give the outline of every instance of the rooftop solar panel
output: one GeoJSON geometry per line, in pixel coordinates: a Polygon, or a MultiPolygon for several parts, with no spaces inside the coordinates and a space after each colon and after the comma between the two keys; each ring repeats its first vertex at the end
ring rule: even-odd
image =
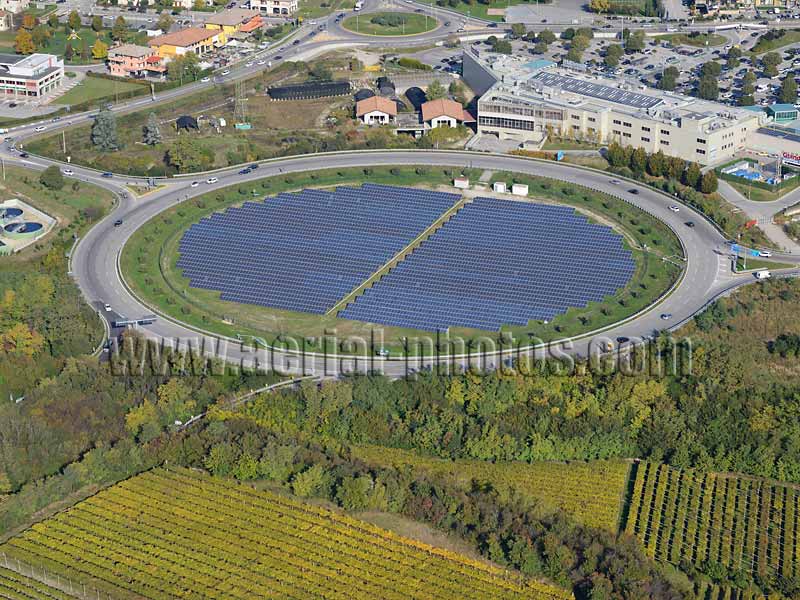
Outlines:
{"type": "Polygon", "coordinates": [[[548,72],[542,71],[531,77],[530,81],[557,88],[567,91],[632,107],[646,110],[654,107],[663,102],[660,98],[625,90],[610,86],[548,72]]]}

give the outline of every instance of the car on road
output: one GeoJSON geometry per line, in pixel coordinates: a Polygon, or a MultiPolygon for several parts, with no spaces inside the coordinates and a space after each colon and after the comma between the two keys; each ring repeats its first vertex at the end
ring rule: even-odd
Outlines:
{"type": "Polygon", "coordinates": [[[210,77],[206,77],[208,76],[201,78],[201,82],[205,83],[210,81],[210,77]]]}
{"type": "Polygon", "coordinates": [[[14,108],[19,105],[15,102],[10,102],[8,106],[10,108],[14,108]]]}
{"type": "Polygon", "coordinates": [[[21,152],[19,156],[21,157],[19,158],[28,158],[29,154],[26,152],[21,152]]]}
{"type": "Polygon", "coordinates": [[[35,127],[34,131],[37,132],[42,132],[46,130],[46,126],[42,126],[44,125],[35,127]]]}
{"type": "Polygon", "coordinates": [[[295,46],[299,44],[300,42],[300,40],[297,40],[297,39],[292,42],[292,45],[296,45],[295,46]]]}
{"type": "Polygon", "coordinates": [[[197,181],[193,181],[190,186],[194,188],[199,186],[199,182],[197,181]]]}
{"type": "Polygon", "coordinates": [[[251,67],[255,64],[254,63],[253,61],[249,61],[245,63],[246,68],[247,67],[251,67]]]}
{"type": "Polygon", "coordinates": [[[266,61],[264,60],[260,60],[255,64],[260,65],[265,65],[266,63],[266,61]]]}
{"type": "Polygon", "coordinates": [[[690,228],[694,228],[695,227],[695,223],[692,221],[687,221],[685,224],[686,226],[690,228]]]}
{"type": "Polygon", "coordinates": [[[621,345],[622,344],[629,342],[630,340],[628,337],[624,336],[620,336],[616,338],[617,343],[621,345]]]}
{"type": "Polygon", "coordinates": [[[444,27],[448,27],[452,24],[451,23],[450,21],[446,21],[444,24],[444,27]]]}
{"type": "Polygon", "coordinates": [[[639,190],[635,188],[632,188],[627,191],[632,194],[637,195],[639,194],[639,190]]]}
{"type": "Polygon", "coordinates": [[[238,172],[238,174],[243,175],[249,174],[252,171],[248,168],[244,168],[238,172]]]}
{"type": "Polygon", "coordinates": [[[772,256],[772,252],[770,251],[759,251],[759,257],[767,258],[771,258],[772,256]]]}
{"type": "Polygon", "coordinates": [[[206,180],[207,185],[208,184],[213,184],[218,182],[220,180],[216,177],[211,177],[206,180]]]}
{"type": "Polygon", "coordinates": [[[610,179],[610,183],[615,184],[615,185],[620,183],[620,180],[616,179],[612,179],[611,181],[610,179]]]}
{"type": "Polygon", "coordinates": [[[223,76],[227,76],[226,75],[230,74],[230,70],[226,69],[221,72],[222,77],[223,76]]]}
{"type": "Polygon", "coordinates": [[[252,163],[248,168],[252,171],[257,170],[259,167],[260,166],[256,163],[252,163]]]}
{"type": "Polygon", "coordinates": [[[275,60],[279,60],[283,59],[283,56],[282,55],[278,55],[274,57],[275,60]]]}
{"type": "Polygon", "coordinates": [[[112,308],[110,304],[108,303],[104,303],[103,307],[106,312],[111,312],[112,308]]]}
{"type": "Polygon", "coordinates": [[[672,314],[670,313],[662,313],[659,317],[663,320],[668,320],[672,318],[672,314]]]}
{"type": "Polygon", "coordinates": [[[680,211],[680,207],[676,205],[671,205],[669,208],[669,210],[676,213],[680,211]]]}
{"type": "Polygon", "coordinates": [[[111,172],[103,172],[101,175],[101,177],[106,178],[111,178],[113,177],[113,173],[111,172]]]}
{"type": "Polygon", "coordinates": [[[74,171],[70,169],[63,169],[62,172],[63,175],[68,176],[72,176],[74,175],[74,171]]]}
{"type": "Polygon", "coordinates": [[[123,224],[123,220],[122,219],[118,219],[113,222],[114,227],[118,227],[122,225],[123,224]]]}

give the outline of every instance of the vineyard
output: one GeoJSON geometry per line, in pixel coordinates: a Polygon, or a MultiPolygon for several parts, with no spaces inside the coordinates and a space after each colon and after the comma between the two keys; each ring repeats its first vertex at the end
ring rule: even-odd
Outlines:
{"type": "Polygon", "coordinates": [[[738,590],[728,586],[722,586],[705,583],[695,586],[695,595],[698,600],[768,600],[765,596],[746,590],[738,590]]]}
{"type": "Polygon", "coordinates": [[[122,482],[31,528],[0,548],[8,556],[63,574],[113,594],[114,598],[199,598],[376,599],[441,598],[568,600],[573,595],[559,588],[526,579],[496,567],[393,534],[372,525],[317,506],[187,470],[156,470],[122,482]]]}
{"type": "Polygon", "coordinates": [[[619,528],[621,509],[631,463],[623,461],[602,461],[561,463],[551,462],[539,462],[533,463],[513,462],[493,463],[476,460],[449,460],[425,457],[406,450],[376,447],[355,447],[352,454],[365,462],[377,465],[406,466],[448,478],[462,485],[468,485],[472,480],[489,483],[498,491],[514,490],[526,499],[535,500],[570,513],[578,521],[587,525],[606,529],[616,533],[619,528]]]}
{"type": "Polygon", "coordinates": [[[9,600],[66,600],[73,597],[37,581],[21,575],[13,571],[0,567],[0,599],[9,600]]]}
{"type": "Polygon", "coordinates": [[[797,536],[798,499],[800,490],[788,485],[749,477],[697,472],[644,462],[637,465],[632,496],[625,530],[641,539],[649,555],[659,560],[677,564],[684,559],[697,565],[709,562],[766,576],[778,574],[788,578],[800,575],[798,564],[800,552],[797,536]]]}

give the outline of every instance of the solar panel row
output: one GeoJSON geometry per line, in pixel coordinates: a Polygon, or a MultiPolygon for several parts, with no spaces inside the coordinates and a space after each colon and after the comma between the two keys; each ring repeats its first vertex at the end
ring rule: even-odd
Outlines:
{"type": "Polygon", "coordinates": [[[636,267],[630,252],[624,248],[621,237],[608,227],[592,223],[569,207],[508,201],[489,198],[479,198],[462,209],[409,256],[339,313],[339,317],[389,325],[434,331],[456,326],[499,331],[502,325],[527,325],[530,320],[549,320],[573,307],[582,307],[615,292],[629,281],[636,267]]]}
{"type": "Polygon", "coordinates": [[[180,241],[178,266],[194,287],[220,291],[222,299],[288,310],[323,314],[383,265],[428,227],[459,199],[458,195],[400,187],[365,184],[360,188],[342,187],[333,191],[307,190],[297,193],[285,193],[261,202],[250,202],[203,219],[188,230],[180,241]]]}

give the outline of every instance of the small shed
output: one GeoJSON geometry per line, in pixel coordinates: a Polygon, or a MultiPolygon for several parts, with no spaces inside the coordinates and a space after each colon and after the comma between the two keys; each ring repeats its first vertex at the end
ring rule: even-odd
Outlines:
{"type": "Polygon", "coordinates": [[[518,196],[527,196],[529,191],[529,186],[526,184],[515,183],[512,184],[511,193],[518,196]]]}
{"type": "Polygon", "coordinates": [[[464,177],[455,177],[454,180],[454,187],[460,189],[469,189],[469,179],[464,177]]]}
{"type": "Polygon", "coordinates": [[[495,182],[493,185],[493,191],[496,193],[507,193],[507,187],[505,182],[495,182]]]}
{"type": "Polygon", "coordinates": [[[184,115],[179,117],[176,121],[176,127],[179,131],[182,130],[187,130],[191,129],[195,130],[199,130],[199,127],[197,119],[188,115],[184,115]]]}

